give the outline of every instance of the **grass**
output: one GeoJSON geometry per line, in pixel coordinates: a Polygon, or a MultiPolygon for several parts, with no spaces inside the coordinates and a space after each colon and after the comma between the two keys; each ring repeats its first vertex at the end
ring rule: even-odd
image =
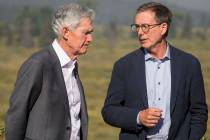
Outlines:
{"type": "MultiPolygon", "coordinates": [[[[95,38],[93,45],[89,49],[87,54],[83,56],[79,57],[79,68],[80,76],[84,86],[88,108],[89,116],[89,140],[108,140],[114,140],[118,139],[118,135],[119,129],[114,128],[105,124],[101,116],[101,109],[103,105],[106,94],[107,89],[111,74],[113,63],[118,59],[129,52],[139,47],[137,40],[131,39],[127,36],[123,36],[123,40],[118,40],[115,48],[108,47],[108,42],[101,36],[95,38]]],[[[13,88],[14,83],[16,78],[17,71],[24,60],[34,52],[38,50],[38,48],[34,48],[30,49],[22,48],[7,47],[4,45],[0,45],[0,53],[1,51],[0,60],[0,126],[4,126],[4,122],[5,114],[8,108],[8,100],[13,88]]],[[[210,62],[209,64],[210,56],[209,54],[210,50],[210,41],[202,41],[194,39],[192,40],[175,39],[170,41],[173,45],[181,49],[191,53],[198,57],[201,63],[204,77],[206,93],[207,97],[207,102],[210,103],[210,95],[207,93],[210,93],[210,62]]],[[[208,129],[206,133],[206,137],[210,138],[210,123],[208,120],[208,129]]]]}

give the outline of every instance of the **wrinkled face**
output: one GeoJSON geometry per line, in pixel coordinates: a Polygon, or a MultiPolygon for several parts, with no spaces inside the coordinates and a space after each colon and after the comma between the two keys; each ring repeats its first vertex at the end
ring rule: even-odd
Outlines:
{"type": "Polygon", "coordinates": [[[147,10],[148,11],[144,11],[137,14],[135,18],[135,24],[138,26],[140,26],[137,31],[138,36],[141,46],[147,49],[149,49],[157,45],[162,39],[164,34],[166,33],[167,29],[167,24],[165,23],[158,23],[155,19],[155,13],[151,11],[147,10]],[[148,28],[147,32],[143,31],[142,28],[143,30],[146,26],[148,28]]]}
{"type": "Polygon", "coordinates": [[[85,54],[87,52],[87,48],[90,44],[92,41],[92,35],[93,29],[91,20],[88,18],[83,18],[80,20],[80,24],[73,30],[70,30],[68,29],[65,34],[64,37],[66,40],[67,45],[71,50],[72,54],[77,55],[85,54]]]}

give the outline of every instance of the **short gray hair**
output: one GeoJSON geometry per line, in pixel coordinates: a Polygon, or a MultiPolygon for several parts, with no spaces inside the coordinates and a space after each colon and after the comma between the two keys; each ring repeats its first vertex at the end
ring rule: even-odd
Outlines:
{"type": "Polygon", "coordinates": [[[52,27],[56,35],[59,36],[61,29],[65,26],[66,26],[72,30],[76,28],[79,25],[81,18],[88,18],[92,21],[95,17],[95,11],[87,7],[83,7],[77,4],[73,3],[70,4],[60,7],[55,13],[52,22],[52,27]]]}

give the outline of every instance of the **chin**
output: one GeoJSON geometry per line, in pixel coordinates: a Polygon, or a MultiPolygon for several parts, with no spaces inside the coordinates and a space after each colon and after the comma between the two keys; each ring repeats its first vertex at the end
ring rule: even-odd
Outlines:
{"type": "Polygon", "coordinates": [[[83,50],[81,50],[80,49],[79,54],[85,54],[87,51],[87,49],[83,50]]]}
{"type": "Polygon", "coordinates": [[[141,44],[142,47],[146,49],[152,48],[151,47],[151,45],[144,43],[146,44],[141,44]]]}

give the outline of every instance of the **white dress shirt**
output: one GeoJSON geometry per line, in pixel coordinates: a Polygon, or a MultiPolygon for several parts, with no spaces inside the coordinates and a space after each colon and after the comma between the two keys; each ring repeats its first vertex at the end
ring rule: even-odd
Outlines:
{"type": "Polygon", "coordinates": [[[63,74],[65,84],[68,97],[70,111],[71,123],[71,133],[70,140],[80,140],[80,131],[81,123],[80,118],[79,116],[81,103],[80,98],[80,93],[76,79],[73,71],[75,67],[76,60],[72,61],[70,58],[60,46],[57,41],[58,40],[54,40],[54,41],[52,44],[53,47],[59,59],[61,66],[63,74]]]}

